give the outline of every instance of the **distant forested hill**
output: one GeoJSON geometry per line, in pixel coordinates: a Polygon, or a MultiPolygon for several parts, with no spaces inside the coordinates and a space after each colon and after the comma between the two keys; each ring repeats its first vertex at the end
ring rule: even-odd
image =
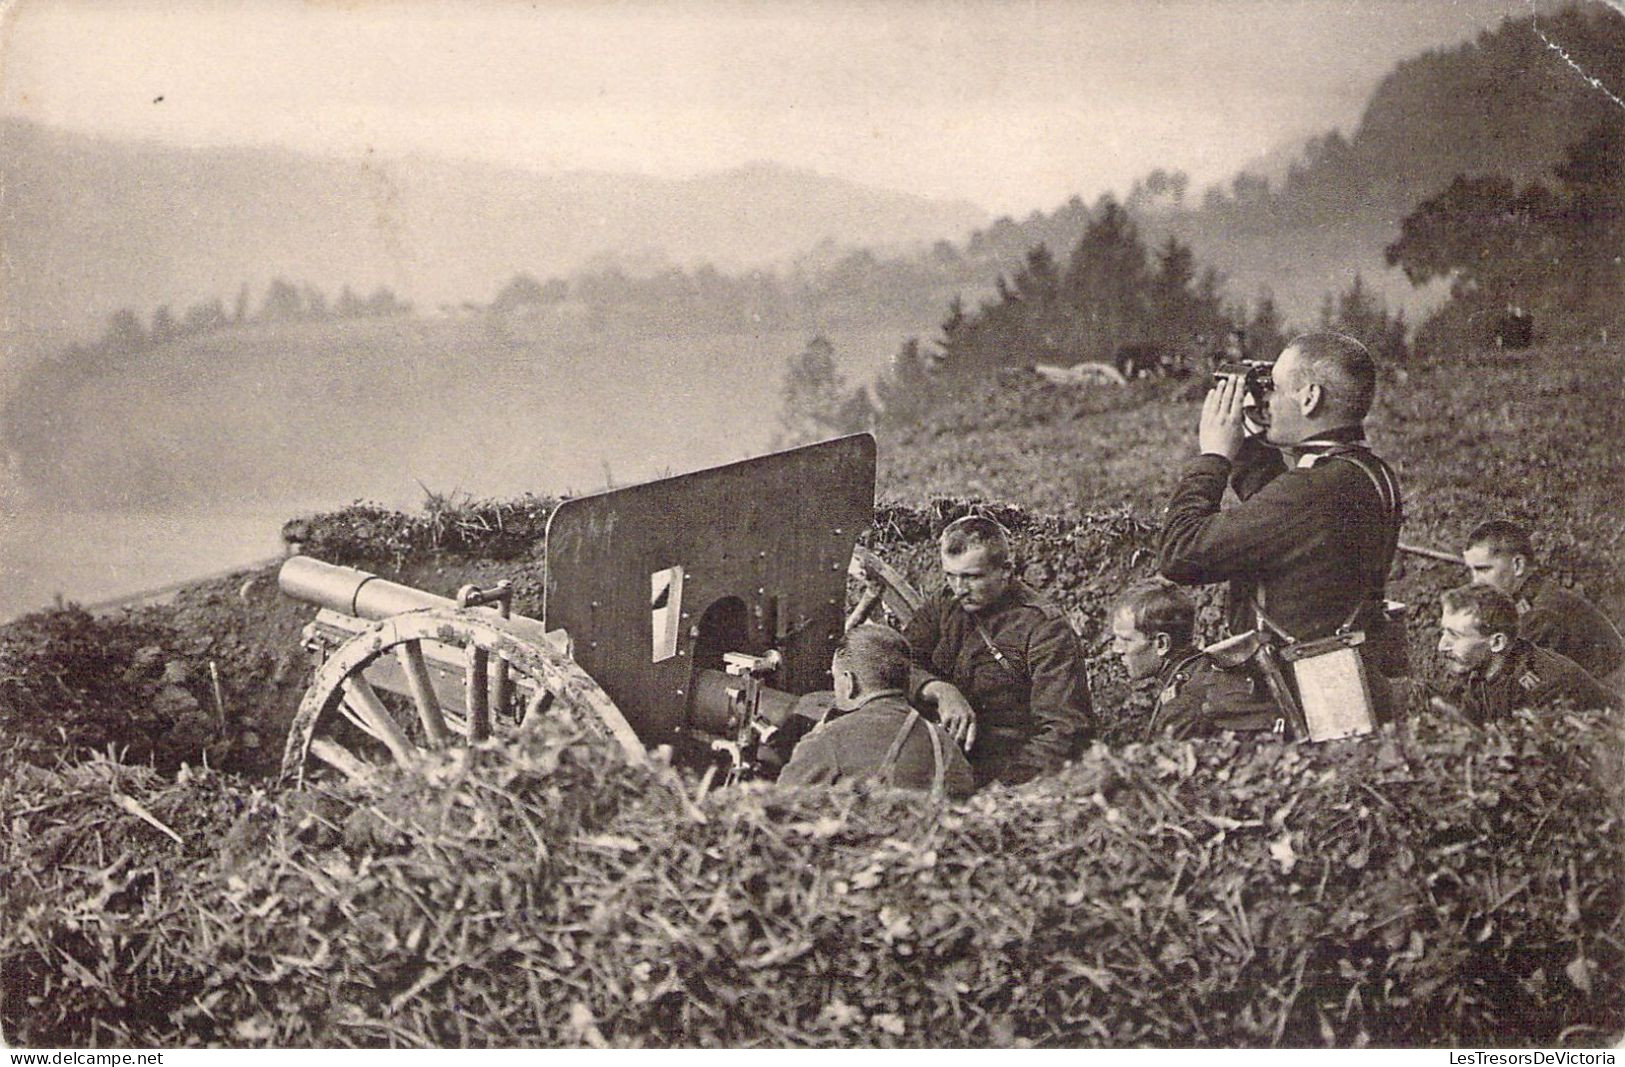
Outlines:
{"type": "Polygon", "coordinates": [[[771,266],[826,241],[885,250],[964,234],[988,217],[975,206],[878,189],[766,163],[684,180],[589,172],[541,174],[472,163],[422,159],[327,159],[267,147],[193,148],[85,137],[8,119],[0,122],[0,301],[0,326],[9,349],[24,344],[36,350],[96,337],[120,307],[147,317],[155,308],[220,298],[228,306],[245,283],[255,299],[278,276],[313,285],[333,296],[344,284],[363,292],[385,285],[420,309],[488,299],[517,271],[559,275],[612,262],[647,271],[706,263],[731,272],[771,266]]]}
{"type": "MultiPolygon", "coordinates": [[[[1192,245],[1199,259],[1224,271],[1232,296],[1246,299],[1269,287],[1289,318],[1302,322],[1312,318],[1324,293],[1339,291],[1356,271],[1393,302],[1417,305],[1407,282],[1383,263],[1383,246],[1397,237],[1400,222],[1420,201],[1443,190],[1456,174],[1502,174],[1521,184],[1549,176],[1567,148],[1601,121],[1618,119],[1625,94],[1625,15],[1600,4],[1587,4],[1552,14],[1512,19],[1456,48],[1433,50],[1401,63],[1378,85],[1352,135],[1333,130],[1308,141],[1282,181],[1241,173],[1228,186],[1189,191],[1172,159],[1168,170],[1138,184],[1125,202],[1152,243],[1172,233],[1192,245]]],[[[1039,239],[1060,255],[1083,234],[1082,205],[1075,201],[1049,214],[1038,214],[1022,221],[1002,219],[972,237],[970,247],[1012,264],[1039,239]]]]}

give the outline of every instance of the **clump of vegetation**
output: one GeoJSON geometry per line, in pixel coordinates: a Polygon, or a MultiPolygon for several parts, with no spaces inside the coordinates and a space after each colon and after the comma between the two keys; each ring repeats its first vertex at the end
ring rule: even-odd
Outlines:
{"type": "Polygon", "coordinates": [[[337,564],[386,564],[397,569],[408,559],[435,554],[474,556],[497,561],[540,557],[548,520],[559,502],[558,498],[526,494],[510,500],[483,500],[459,493],[445,494],[426,490],[426,501],[420,514],[410,515],[375,504],[359,502],[341,510],[293,520],[283,526],[283,541],[299,544],[306,553],[337,564]]]}
{"type": "Polygon", "coordinates": [[[549,724],[513,748],[486,747],[423,775],[300,793],[258,792],[207,774],[172,783],[118,766],[0,776],[0,798],[17,817],[4,843],[3,1024],[19,1044],[336,1046],[1409,1045],[1604,1044],[1625,1029],[1621,840],[1612,724],[1556,714],[1479,731],[1458,723],[1324,746],[1245,738],[1093,749],[1061,776],[942,810],[889,790],[790,791],[763,785],[698,796],[670,770],[628,768],[615,750],[549,724]],[[92,826],[101,826],[121,858],[85,877],[92,826]],[[151,818],[107,802],[111,788],[151,818]]]}

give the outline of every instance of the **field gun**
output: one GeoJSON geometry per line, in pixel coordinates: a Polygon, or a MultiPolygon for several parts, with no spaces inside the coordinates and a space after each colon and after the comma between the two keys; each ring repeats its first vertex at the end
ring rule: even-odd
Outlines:
{"type": "Polygon", "coordinates": [[[318,665],[290,729],[282,765],[283,778],[301,781],[312,759],[358,779],[380,762],[412,767],[429,752],[479,742],[545,714],[565,714],[613,738],[637,762],[654,746],[668,746],[684,761],[708,761],[725,752],[735,775],[748,774],[756,740],[792,714],[799,694],[827,688],[830,656],[848,620],[844,611],[847,575],[880,575],[885,605],[904,618],[918,601],[901,577],[856,542],[874,519],[875,454],[874,438],[860,434],[666,479],[566,500],[550,516],[546,531],[542,613],[538,619],[512,612],[512,586],[464,587],[454,599],[394,583],[359,570],[296,555],[283,563],[278,580],[283,593],[321,609],[303,636],[318,665]]]}

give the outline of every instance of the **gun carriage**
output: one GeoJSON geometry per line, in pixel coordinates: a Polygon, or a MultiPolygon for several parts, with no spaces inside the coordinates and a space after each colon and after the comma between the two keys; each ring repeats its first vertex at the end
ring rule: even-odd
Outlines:
{"type": "Polygon", "coordinates": [[[920,602],[904,579],[856,542],[874,518],[875,445],[869,435],[856,435],[698,472],[563,501],[550,517],[546,532],[543,601],[539,618],[515,613],[510,583],[444,597],[300,555],[285,561],[278,578],[282,592],[321,609],[303,636],[318,665],[291,727],[283,757],[283,777],[301,780],[313,761],[352,777],[366,777],[379,762],[413,767],[434,754],[516,730],[539,715],[568,715],[615,740],[638,762],[655,746],[669,746],[680,759],[706,761],[725,753],[734,776],[749,775],[756,742],[793,713],[798,695],[828,686],[827,664],[843,629],[881,599],[901,618],[920,602]],[[870,578],[871,588],[849,620],[844,611],[848,574],[870,578]]]}

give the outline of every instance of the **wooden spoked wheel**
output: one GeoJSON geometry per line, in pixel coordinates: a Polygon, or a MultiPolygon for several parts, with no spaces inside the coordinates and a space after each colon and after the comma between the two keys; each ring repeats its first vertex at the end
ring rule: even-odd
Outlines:
{"type": "Polygon", "coordinates": [[[633,763],[646,760],[645,748],[604,689],[573,660],[519,632],[506,621],[484,610],[432,608],[400,614],[376,623],[344,643],[318,668],[291,725],[280,771],[285,781],[301,782],[312,759],[354,779],[368,778],[380,763],[417,769],[436,753],[482,741],[546,714],[563,714],[619,743],[633,763]],[[458,711],[447,710],[437,696],[424,648],[425,641],[462,649],[464,706],[458,711]],[[365,674],[385,657],[394,658],[411,698],[380,693],[365,674]]]}
{"type": "Polygon", "coordinates": [[[911,584],[903,573],[866,547],[859,545],[855,547],[847,570],[850,576],[866,583],[866,591],[847,620],[847,629],[866,620],[877,604],[883,605],[903,626],[907,625],[924,600],[922,594],[911,584]]]}

